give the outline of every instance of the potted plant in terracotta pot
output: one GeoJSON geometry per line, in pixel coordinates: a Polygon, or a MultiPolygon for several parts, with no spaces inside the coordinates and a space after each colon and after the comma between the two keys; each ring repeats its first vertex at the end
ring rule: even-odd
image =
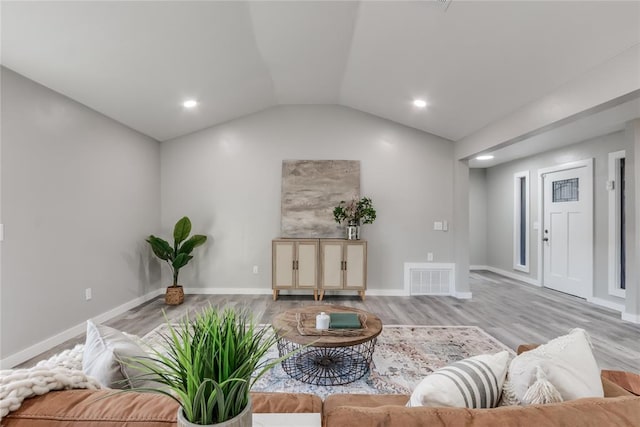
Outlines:
{"type": "Polygon", "coordinates": [[[184,300],[184,292],[182,287],[178,283],[179,272],[182,267],[186,266],[193,257],[191,254],[193,249],[206,243],[207,237],[203,235],[194,235],[188,238],[191,231],[191,222],[189,218],[185,216],[176,223],[173,231],[174,245],[172,246],[165,240],[151,234],[146,240],[150,245],[155,255],[168,264],[171,270],[173,278],[173,284],[167,288],[165,296],[165,302],[170,305],[180,305],[184,300]]]}
{"type": "Polygon", "coordinates": [[[363,197],[360,199],[355,198],[348,202],[342,201],[334,209],[333,213],[335,221],[339,224],[346,223],[346,238],[350,240],[360,240],[360,226],[363,224],[370,224],[374,222],[376,218],[376,211],[373,206],[371,198],[363,197]]]}
{"type": "Polygon", "coordinates": [[[266,359],[265,355],[276,342],[277,338],[271,327],[260,327],[255,324],[248,310],[229,308],[219,310],[209,307],[197,313],[193,319],[186,317],[176,324],[167,323],[168,332],[163,335],[163,347],[151,350],[150,356],[134,360],[143,373],[139,378],[160,383],[161,387],[137,389],[137,391],[155,392],[169,396],[180,404],[178,412],[178,427],[189,427],[206,425],[218,427],[246,427],[252,425],[250,390],[252,386],[262,375],[290,355],[275,359],[266,359]]]}

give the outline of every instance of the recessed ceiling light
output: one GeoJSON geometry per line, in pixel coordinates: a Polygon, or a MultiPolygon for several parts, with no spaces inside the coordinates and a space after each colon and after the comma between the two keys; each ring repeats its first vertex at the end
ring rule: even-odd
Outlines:
{"type": "Polygon", "coordinates": [[[183,106],[186,108],[193,108],[197,106],[198,104],[199,103],[195,100],[191,99],[183,102],[183,106]]]}
{"type": "Polygon", "coordinates": [[[490,160],[494,158],[494,156],[492,155],[481,155],[476,157],[476,160],[480,160],[482,161],[486,160],[490,160]]]}
{"type": "Polygon", "coordinates": [[[413,101],[413,105],[416,107],[420,108],[424,108],[427,106],[427,102],[424,100],[420,99],[416,99],[413,101]]]}

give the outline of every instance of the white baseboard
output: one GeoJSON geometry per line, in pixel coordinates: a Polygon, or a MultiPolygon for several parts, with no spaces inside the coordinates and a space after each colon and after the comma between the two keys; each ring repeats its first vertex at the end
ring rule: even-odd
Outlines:
{"type": "Polygon", "coordinates": [[[541,287],[541,283],[536,279],[498,268],[491,266],[482,266],[481,269],[505,276],[506,277],[517,280],[536,286],[541,287]]]}
{"type": "Polygon", "coordinates": [[[624,312],[622,312],[621,319],[625,321],[637,324],[640,324],[640,315],[636,315],[624,312]]]}
{"type": "MultiPolygon", "coordinates": [[[[241,295],[272,295],[272,288],[237,288],[233,287],[231,288],[183,288],[185,294],[219,295],[234,295],[232,294],[241,295]]],[[[308,293],[313,291],[311,289],[305,292],[308,293]]]]}
{"type": "Polygon", "coordinates": [[[370,289],[366,290],[366,295],[377,296],[409,296],[409,292],[408,294],[404,289],[370,289]]]}
{"type": "Polygon", "coordinates": [[[489,270],[489,267],[485,265],[470,265],[469,269],[472,271],[477,270],[489,270]]]}
{"type": "MultiPolygon", "coordinates": [[[[103,323],[117,316],[150,300],[158,296],[165,294],[166,288],[162,287],[162,288],[152,291],[140,297],[138,297],[126,303],[116,307],[113,309],[91,318],[96,323],[103,323]]],[[[84,331],[86,326],[83,322],[82,326],[84,331]]]]}
{"type": "MultiPolygon", "coordinates": [[[[271,295],[273,291],[271,288],[184,288],[185,294],[221,295],[237,294],[238,295],[271,295]]],[[[367,289],[364,294],[374,296],[409,296],[403,289],[367,289]]],[[[313,295],[313,289],[298,289],[296,290],[280,290],[280,295],[313,295]]],[[[358,295],[358,291],[341,290],[339,291],[326,290],[324,295],[358,295]]]]}
{"type": "Polygon", "coordinates": [[[623,313],[625,309],[625,308],[624,304],[621,304],[609,301],[601,298],[595,297],[590,297],[586,299],[588,302],[607,308],[623,313]]]}
{"type": "Polygon", "coordinates": [[[472,292],[454,292],[453,296],[456,298],[461,299],[472,299],[472,292]]]}
{"type": "MultiPolygon", "coordinates": [[[[60,344],[85,332],[87,324],[83,322],[59,333],[40,342],[0,360],[0,369],[9,369],[26,361],[60,344]]],[[[108,311],[100,314],[92,318],[96,323],[103,323],[164,293],[165,289],[161,288],[127,302],[108,311]]]]}

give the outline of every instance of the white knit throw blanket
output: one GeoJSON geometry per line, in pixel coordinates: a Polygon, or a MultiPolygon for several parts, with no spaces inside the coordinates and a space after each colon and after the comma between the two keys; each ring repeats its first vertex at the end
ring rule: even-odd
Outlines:
{"type": "Polygon", "coordinates": [[[82,358],[84,345],[78,345],[72,349],[63,351],[47,360],[39,362],[35,367],[26,369],[0,370],[0,420],[10,412],[17,410],[21,405],[24,399],[45,394],[50,391],[68,389],[98,389],[103,388],[97,380],[84,374],[82,370],[82,358]]]}

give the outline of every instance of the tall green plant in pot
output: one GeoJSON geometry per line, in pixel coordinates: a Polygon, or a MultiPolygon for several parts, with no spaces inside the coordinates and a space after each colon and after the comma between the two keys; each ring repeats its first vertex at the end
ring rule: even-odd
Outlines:
{"type": "Polygon", "coordinates": [[[255,324],[248,310],[228,308],[220,310],[209,307],[196,314],[194,319],[184,318],[177,325],[167,324],[168,332],[163,334],[164,342],[163,348],[152,350],[150,356],[136,360],[145,373],[141,378],[156,381],[166,387],[154,389],[138,389],[167,395],[179,402],[178,427],[209,425],[229,427],[240,427],[251,426],[251,413],[250,390],[253,384],[265,373],[288,356],[273,360],[264,358],[271,346],[275,345],[277,338],[271,327],[260,327],[255,324]]]}
{"type": "Polygon", "coordinates": [[[194,235],[188,238],[191,231],[192,225],[190,219],[186,216],[177,221],[173,230],[174,244],[172,247],[166,240],[151,234],[146,240],[150,245],[154,254],[169,265],[173,278],[173,284],[167,288],[165,296],[165,302],[170,305],[180,305],[184,300],[184,294],[182,286],[179,285],[178,280],[180,269],[187,265],[193,257],[191,254],[196,247],[203,245],[206,241],[207,237],[203,235],[194,235]]]}

